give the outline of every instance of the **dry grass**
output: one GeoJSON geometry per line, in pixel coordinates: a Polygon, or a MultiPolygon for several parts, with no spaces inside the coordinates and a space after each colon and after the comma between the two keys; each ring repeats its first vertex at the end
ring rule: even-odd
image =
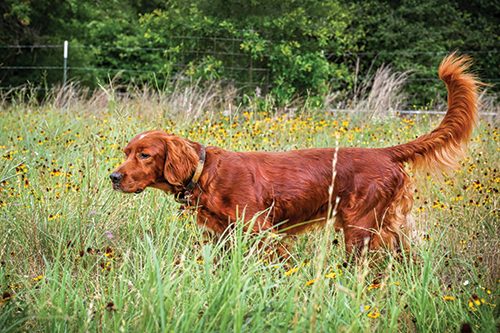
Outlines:
{"type": "Polygon", "coordinates": [[[408,95],[405,95],[404,87],[412,71],[400,72],[393,72],[391,65],[382,65],[371,75],[371,67],[365,77],[367,78],[358,83],[359,76],[357,71],[356,80],[353,91],[347,93],[347,97],[340,100],[337,105],[337,108],[344,108],[358,112],[367,114],[368,120],[375,116],[381,118],[396,111],[406,108],[408,95]]]}

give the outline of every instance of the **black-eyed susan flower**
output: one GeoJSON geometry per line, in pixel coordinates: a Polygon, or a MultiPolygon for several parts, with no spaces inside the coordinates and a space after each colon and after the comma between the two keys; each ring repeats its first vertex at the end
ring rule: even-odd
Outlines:
{"type": "Polygon", "coordinates": [[[428,234],[424,236],[421,240],[424,241],[433,241],[433,240],[428,234]]]}
{"type": "Polygon", "coordinates": [[[287,276],[291,275],[296,272],[297,272],[298,268],[299,267],[294,267],[296,268],[293,268],[289,270],[285,273],[285,276],[287,276]]]}
{"type": "Polygon", "coordinates": [[[381,283],[383,284],[377,283],[379,284],[371,284],[368,288],[367,286],[367,290],[375,289],[385,286],[385,284],[381,283]]]}
{"type": "Polygon", "coordinates": [[[380,312],[377,312],[377,308],[375,306],[371,311],[367,313],[367,316],[374,319],[379,317],[381,315],[380,312]]]}
{"type": "Polygon", "coordinates": [[[4,302],[10,300],[12,297],[10,293],[6,291],[2,294],[2,297],[0,297],[0,306],[4,304],[4,302]]]}
{"type": "Polygon", "coordinates": [[[486,301],[475,294],[472,294],[471,298],[473,299],[469,300],[469,306],[472,307],[475,305],[479,306],[480,305],[486,301]]]}

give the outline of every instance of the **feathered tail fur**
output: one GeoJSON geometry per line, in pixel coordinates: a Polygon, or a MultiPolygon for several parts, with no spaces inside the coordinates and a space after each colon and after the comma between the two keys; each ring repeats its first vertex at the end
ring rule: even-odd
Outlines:
{"type": "Polygon", "coordinates": [[[466,149],[478,116],[477,102],[480,86],[485,85],[479,81],[475,75],[467,72],[471,62],[468,56],[458,56],[454,52],[443,60],[439,68],[439,77],[446,83],[448,91],[448,110],[440,125],[430,133],[423,135],[415,140],[401,145],[387,148],[394,162],[410,162],[415,170],[425,170],[437,175],[442,171],[450,171],[457,167],[456,158],[465,154],[466,149]]]}

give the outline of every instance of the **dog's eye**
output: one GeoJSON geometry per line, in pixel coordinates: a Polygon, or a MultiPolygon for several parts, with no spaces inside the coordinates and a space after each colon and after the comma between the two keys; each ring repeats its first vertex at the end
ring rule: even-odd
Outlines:
{"type": "Polygon", "coordinates": [[[143,153],[142,153],[138,156],[142,159],[146,159],[150,157],[150,155],[143,153]]]}

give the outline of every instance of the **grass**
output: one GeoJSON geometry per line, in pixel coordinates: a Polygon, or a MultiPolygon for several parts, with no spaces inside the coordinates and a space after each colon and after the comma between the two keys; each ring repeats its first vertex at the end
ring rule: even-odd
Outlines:
{"type": "Polygon", "coordinates": [[[140,195],[125,195],[112,191],[107,175],[122,161],[121,149],[134,135],[146,130],[160,128],[200,142],[234,150],[261,150],[276,151],[314,147],[341,146],[382,147],[405,142],[430,131],[441,119],[427,116],[416,118],[387,117],[370,119],[355,115],[333,116],[321,111],[279,116],[253,109],[224,112],[215,108],[197,109],[196,117],[167,112],[162,105],[145,100],[118,99],[111,95],[101,98],[52,100],[40,105],[25,96],[13,99],[1,109],[0,156],[0,285],[3,293],[0,303],[0,327],[2,331],[60,331],[267,332],[380,331],[455,332],[468,323],[474,331],[498,331],[500,314],[500,199],[499,128],[495,123],[482,120],[470,144],[469,154],[455,174],[438,181],[425,176],[417,177],[414,212],[419,232],[408,255],[397,261],[390,256],[375,265],[352,266],[346,262],[341,234],[316,230],[291,240],[282,239],[280,235],[259,234],[269,242],[285,241],[291,244],[293,259],[287,266],[271,261],[255,246],[259,239],[250,236],[241,228],[226,236],[231,245],[227,247],[204,238],[192,215],[179,210],[172,198],[151,188],[140,195]]]}

